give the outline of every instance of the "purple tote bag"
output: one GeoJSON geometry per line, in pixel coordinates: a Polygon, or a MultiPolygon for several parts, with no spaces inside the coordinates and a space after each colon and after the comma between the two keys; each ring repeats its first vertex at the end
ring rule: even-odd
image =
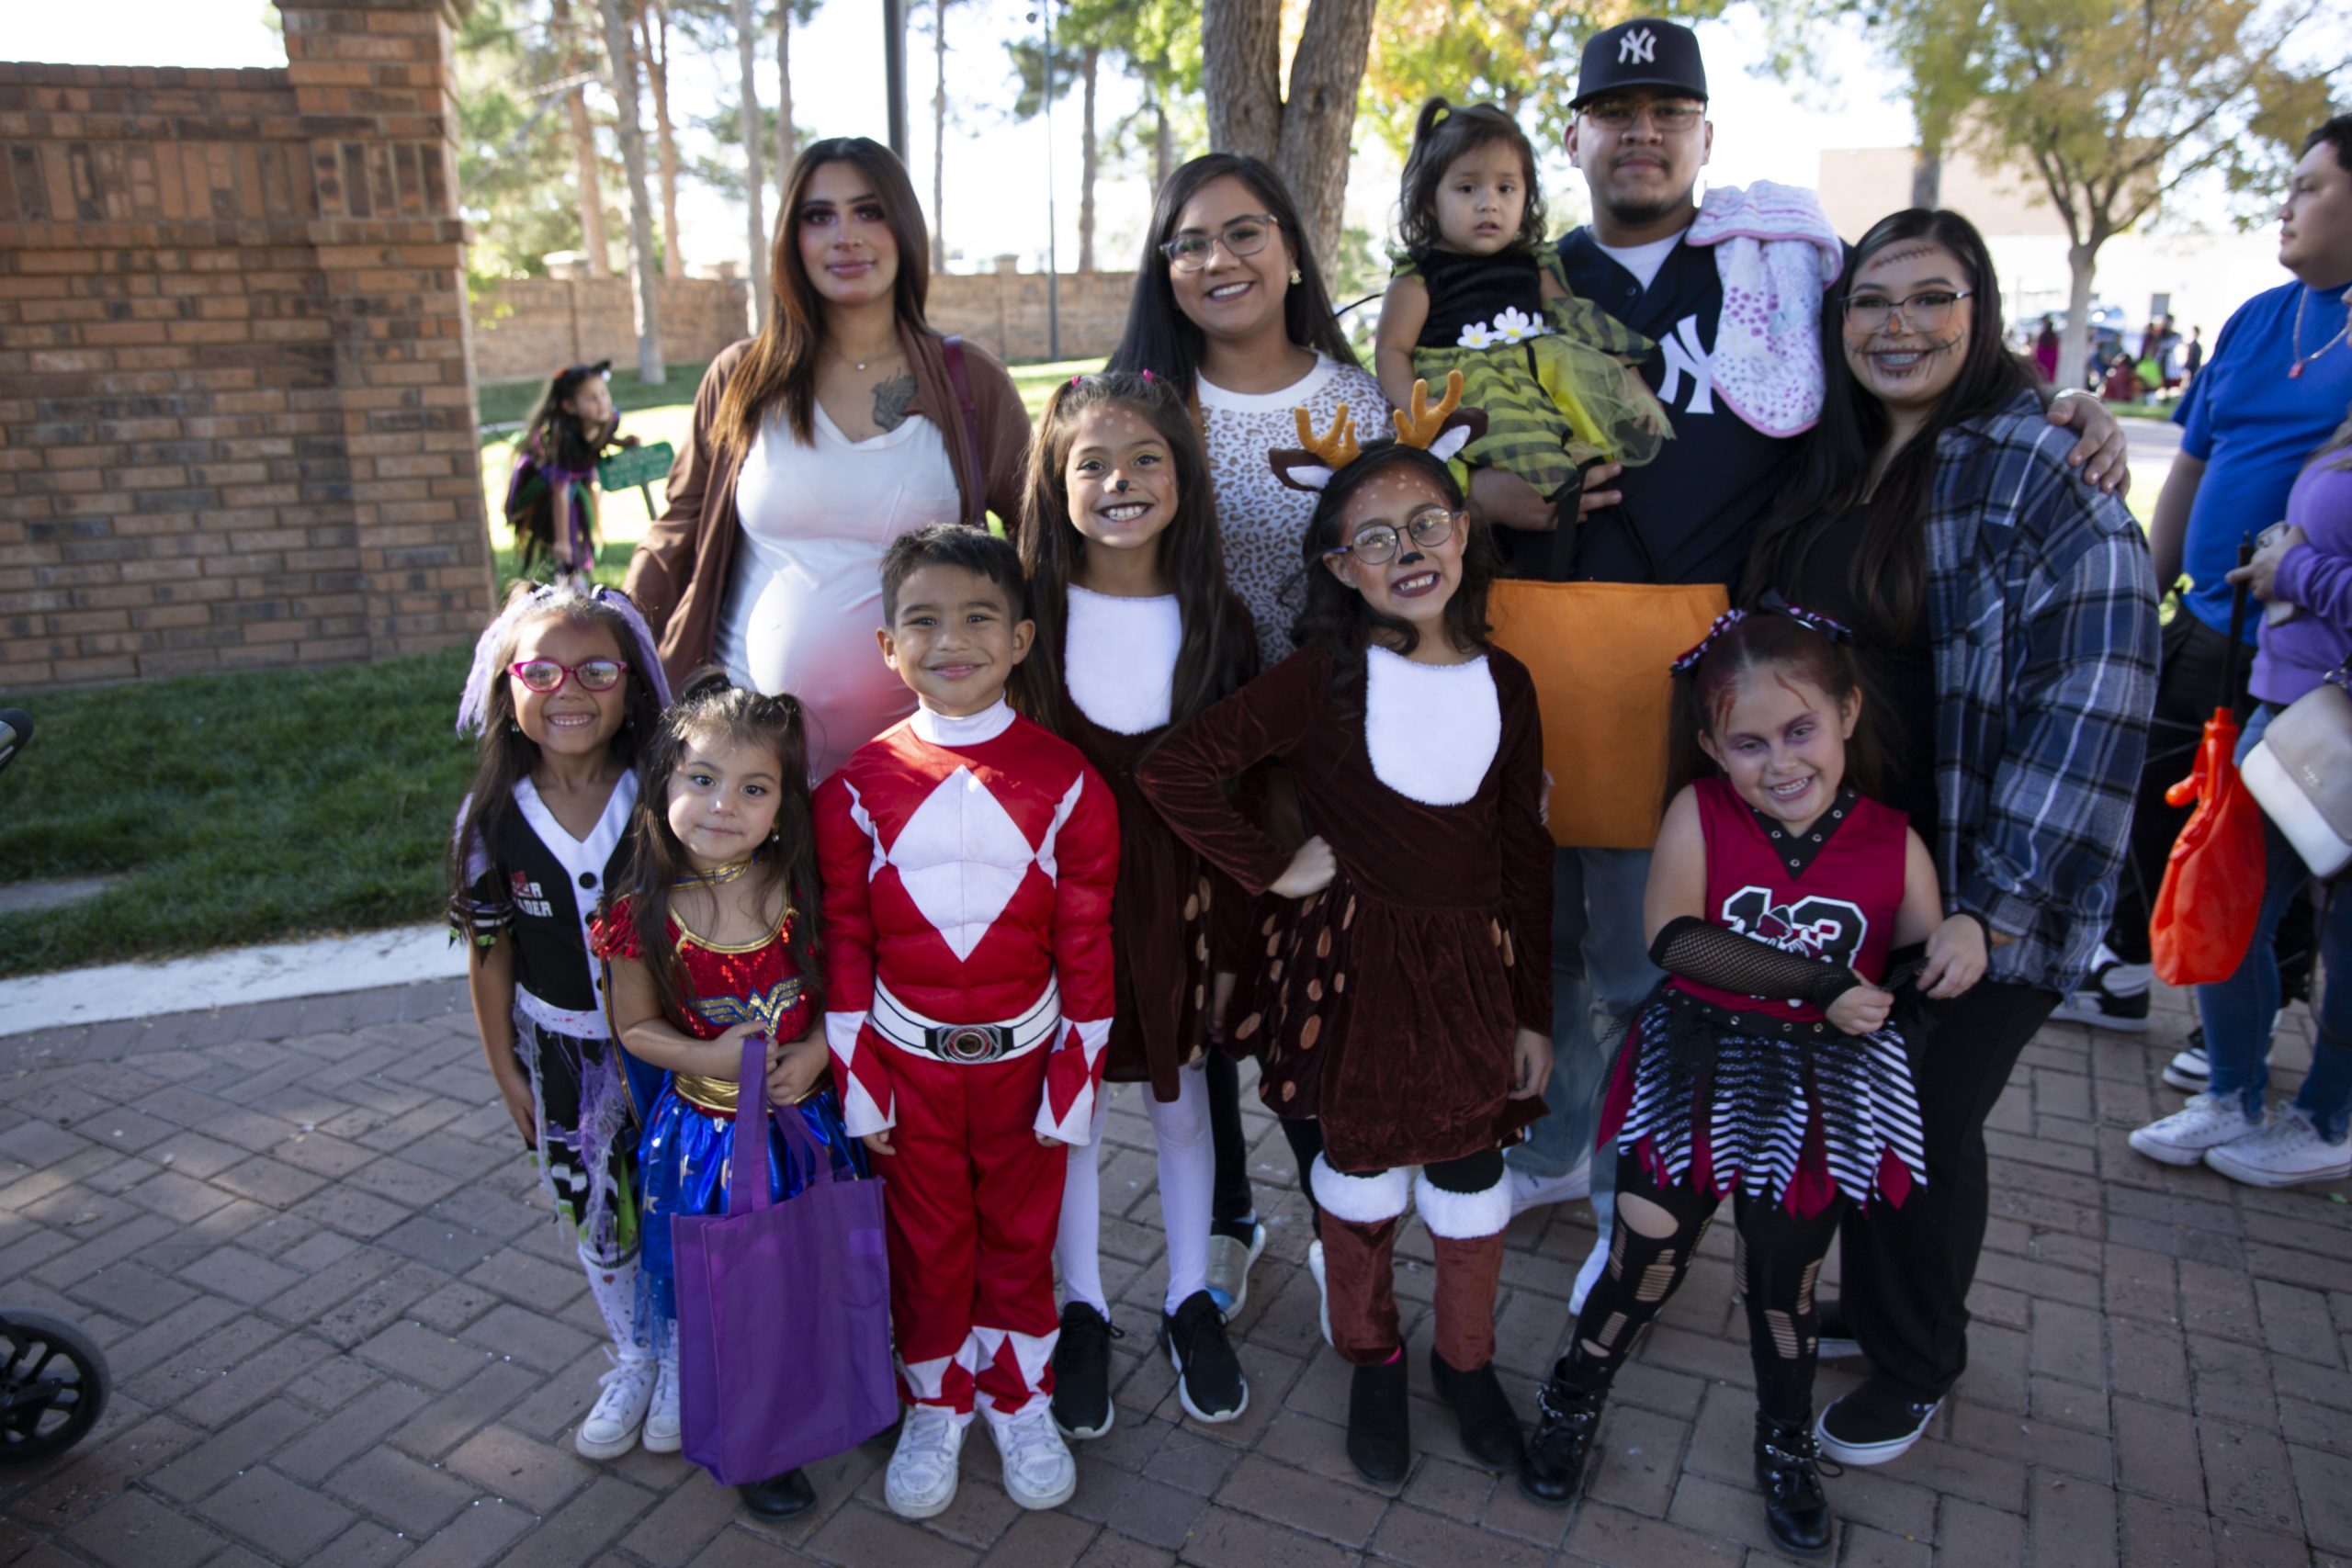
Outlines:
{"type": "Polygon", "coordinates": [[[787,1144],[814,1167],[808,1186],[788,1201],[772,1202],[765,1176],[769,1151],[761,1122],[770,1115],[764,1085],[765,1035],[746,1039],[729,1156],[731,1175],[727,1215],[673,1218],[683,1452],[724,1485],[760,1482],[843,1451],[889,1427],[899,1416],[889,1340],[882,1180],[840,1178],[796,1111],[773,1115],[787,1144]]]}

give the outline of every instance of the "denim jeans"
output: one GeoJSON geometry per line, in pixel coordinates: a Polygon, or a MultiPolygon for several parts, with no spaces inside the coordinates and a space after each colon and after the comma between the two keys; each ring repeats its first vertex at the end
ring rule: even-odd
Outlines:
{"type": "MultiPolygon", "coordinates": [[[[2310,869],[2266,816],[2264,819],[2265,884],[2257,926],[2246,956],[2228,980],[2197,987],[2197,1000],[2211,1065],[2209,1092],[2218,1097],[2236,1095],[2250,1116],[2261,1113],[2267,1080],[2272,1026],[2281,1000],[2281,984],[2271,939],[2284,915],[2310,889],[2310,869]]],[[[2333,889],[2319,926],[2317,943],[2325,986],[2313,1010],[2318,1030],[2312,1066],[2294,1102],[2329,1143],[2343,1143],[2352,1123],[2352,986],[2338,987],[2339,976],[2352,981],[2352,904],[2342,886],[2333,889]]],[[[2243,760],[2280,709],[2266,703],[2248,723],[2237,754],[2243,760]]]]}
{"type": "MultiPolygon", "coordinates": [[[[1556,849],[1553,942],[1555,1066],[1544,1092],[1549,1112],[1506,1157],[1512,1166],[1535,1178],[1564,1175],[1591,1154],[1611,1059],[1606,1053],[1621,1020],[1645,996],[1661,974],[1649,961],[1643,931],[1643,903],[1651,856],[1647,850],[1556,849]]],[[[1593,1161],[1593,1201],[1606,1232],[1615,1171],[1614,1159],[1593,1161]]]]}

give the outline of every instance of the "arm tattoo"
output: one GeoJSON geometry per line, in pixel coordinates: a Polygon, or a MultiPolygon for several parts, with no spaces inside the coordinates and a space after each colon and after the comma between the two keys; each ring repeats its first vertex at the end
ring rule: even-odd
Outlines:
{"type": "Polygon", "coordinates": [[[875,387],[873,414],[876,424],[883,431],[893,431],[903,423],[916,396],[916,381],[910,371],[903,370],[875,387]]]}

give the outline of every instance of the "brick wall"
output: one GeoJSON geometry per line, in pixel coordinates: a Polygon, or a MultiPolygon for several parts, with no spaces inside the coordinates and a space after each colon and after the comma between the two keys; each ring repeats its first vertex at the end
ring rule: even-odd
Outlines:
{"type": "MultiPolygon", "coordinates": [[[[962,333],[1007,360],[1043,360],[1051,356],[1046,276],[1016,272],[1013,258],[1004,257],[990,273],[934,275],[931,281],[928,312],[932,325],[943,332],[962,333]]],[[[1124,272],[1065,273],[1058,281],[1059,355],[1064,358],[1105,357],[1116,344],[1124,327],[1135,275],[1124,272]]]]}
{"type": "MultiPolygon", "coordinates": [[[[477,292],[472,302],[475,375],[480,383],[541,379],[562,365],[610,358],[620,368],[635,365],[634,287],[624,277],[595,279],[530,278],[503,282],[477,292]]],[[[708,360],[751,332],[749,288],[743,280],[685,278],[660,280],[658,287],[665,357],[673,364],[708,360]]]]}
{"type": "Polygon", "coordinates": [[[228,71],[0,64],[0,692],[168,673],[388,656],[470,639],[492,595],[451,158],[447,29],[435,0],[283,0],[288,69],[228,71]]]}

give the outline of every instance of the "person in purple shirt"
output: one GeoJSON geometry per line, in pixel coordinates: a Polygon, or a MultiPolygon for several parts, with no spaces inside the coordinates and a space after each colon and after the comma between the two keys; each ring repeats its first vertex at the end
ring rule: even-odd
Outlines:
{"type": "MultiPolygon", "coordinates": [[[[2293,1104],[2271,1114],[2265,1106],[2268,1053],[2281,992],[2271,939],[2286,909],[2307,895],[2311,870],[2275,825],[2265,818],[2265,890],[2255,937],[2237,970],[2225,981],[2196,987],[2211,1066],[2209,1086],[2180,1111],[2132,1132],[2128,1142],[2143,1156],[2172,1165],[2202,1164],[2245,1184],[2276,1187],[2352,1177],[2352,905],[2336,888],[2320,919],[2318,946],[2326,981],[2316,1006],[2312,1066],[2293,1104]]],[[[2285,619],[2265,618],[2250,684],[2260,705],[2245,730],[2238,752],[2241,761],[2283,708],[2312,691],[2352,657],[2352,417],[2348,417],[2298,475],[2287,501],[2285,526],[2248,564],[2227,574],[2267,604],[2293,606],[2285,619]]]]}

